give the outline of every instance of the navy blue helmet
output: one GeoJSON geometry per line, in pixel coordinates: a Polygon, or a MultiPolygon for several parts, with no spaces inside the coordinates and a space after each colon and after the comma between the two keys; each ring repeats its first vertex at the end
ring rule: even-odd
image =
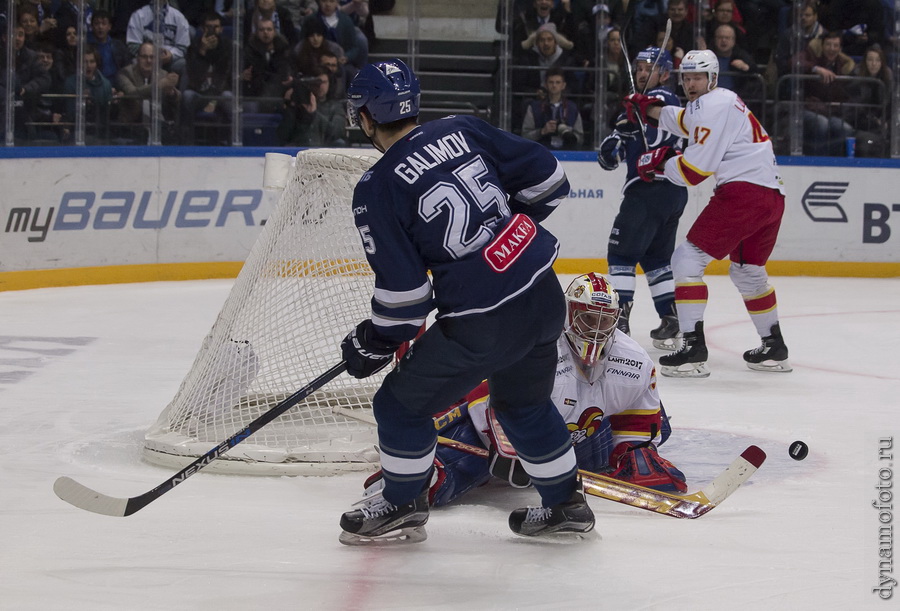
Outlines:
{"type": "Polygon", "coordinates": [[[397,58],[387,61],[369,64],[362,68],[351,83],[348,92],[349,107],[352,123],[359,125],[358,113],[364,107],[375,122],[381,124],[388,123],[402,119],[415,117],[419,114],[420,98],[420,85],[417,77],[405,63],[397,58]]]}
{"type": "Polygon", "coordinates": [[[657,59],[659,55],[659,59],[657,64],[660,72],[671,71],[673,68],[673,60],[671,54],[667,51],[662,51],[657,47],[648,47],[637,54],[636,63],[641,62],[645,62],[652,65],[657,59]]]}

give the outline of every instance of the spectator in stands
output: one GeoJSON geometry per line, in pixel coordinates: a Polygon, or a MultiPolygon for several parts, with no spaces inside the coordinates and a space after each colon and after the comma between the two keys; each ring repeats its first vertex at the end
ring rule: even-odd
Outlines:
{"type": "MultiPolygon", "coordinates": [[[[800,19],[800,33],[801,39],[800,48],[805,49],[813,39],[820,39],[826,32],[818,20],[819,5],[818,0],[806,0],[801,10],[800,19]]],[[[792,71],[791,59],[793,55],[792,48],[792,28],[787,28],[779,37],[775,53],[775,63],[778,77],[792,71]]]]}
{"type": "MultiPolygon", "coordinates": [[[[884,11],[879,0],[832,0],[827,3],[828,9],[827,14],[823,18],[823,25],[830,30],[843,31],[842,48],[845,53],[852,56],[862,56],[869,45],[876,43],[880,45],[885,43],[884,34],[884,11]]],[[[893,22],[893,10],[890,15],[893,22]]]]}
{"type": "Polygon", "coordinates": [[[339,0],[339,10],[348,15],[358,31],[357,36],[362,36],[361,44],[365,45],[367,52],[370,44],[374,43],[375,39],[373,23],[369,8],[369,0],[339,0]]]}
{"type": "Polygon", "coordinates": [[[233,110],[232,63],[232,41],[222,35],[223,27],[222,18],[218,13],[210,12],[203,17],[199,33],[193,40],[186,55],[186,75],[187,81],[183,89],[183,104],[181,122],[184,127],[191,131],[197,112],[215,113],[223,122],[230,122],[233,110]]]}
{"type": "Polygon", "coordinates": [[[140,45],[136,63],[131,64],[120,70],[116,77],[117,87],[124,96],[119,100],[118,120],[124,123],[140,123],[149,124],[151,119],[151,103],[154,71],[156,73],[160,88],[162,120],[172,125],[176,122],[180,106],[180,93],[178,89],[179,75],[174,72],[168,72],[154,65],[155,51],[153,43],[145,42],[140,45]]]}
{"type": "Polygon", "coordinates": [[[892,74],[887,64],[886,56],[880,45],[876,43],[867,49],[863,58],[851,74],[858,77],[865,77],[878,80],[881,84],[863,80],[850,83],[849,96],[853,103],[863,105],[853,108],[850,117],[850,121],[856,129],[856,155],[863,157],[879,157],[885,155],[887,145],[890,140],[893,81],[892,74]]]}
{"type": "Polygon", "coordinates": [[[253,7],[245,21],[244,40],[248,41],[256,31],[258,24],[262,21],[271,21],[274,25],[276,32],[286,39],[291,46],[297,44],[300,36],[288,11],[284,8],[276,6],[275,0],[255,0],[253,7]]]}
{"type": "MultiPolygon", "coordinates": [[[[35,51],[26,47],[24,30],[20,25],[14,28],[13,48],[15,59],[14,63],[15,71],[14,91],[15,99],[22,102],[22,110],[15,112],[15,131],[17,135],[25,137],[25,123],[32,120],[39,110],[38,103],[44,93],[48,92],[51,84],[51,78],[39,61],[35,51]]],[[[3,55],[3,61],[6,58],[7,35],[5,29],[2,33],[3,55]]]]}
{"type": "Polygon", "coordinates": [[[658,19],[666,14],[666,3],[662,0],[633,0],[627,1],[619,0],[610,4],[613,16],[622,27],[624,36],[632,55],[652,44],[656,33],[656,23],[658,19]],[[624,10],[619,9],[618,5],[622,6],[624,10]]]}
{"type": "MultiPolygon", "coordinates": [[[[573,57],[569,51],[572,47],[572,43],[563,37],[557,32],[555,24],[551,23],[542,24],[529,38],[533,41],[531,52],[521,58],[521,65],[533,68],[540,68],[540,70],[519,70],[514,86],[515,89],[537,90],[545,80],[547,70],[551,68],[566,68],[574,66],[573,57]]],[[[573,80],[570,72],[566,74],[567,82],[573,80]]]]}
{"type": "Polygon", "coordinates": [[[321,59],[324,53],[329,52],[338,58],[338,62],[342,68],[341,72],[347,75],[343,69],[347,62],[347,58],[342,47],[338,43],[326,39],[327,28],[324,23],[317,19],[311,19],[304,22],[303,39],[294,49],[292,54],[294,71],[309,75],[315,67],[321,64],[321,59]]]}
{"type": "MultiPolygon", "coordinates": [[[[665,44],[665,50],[669,52],[673,60],[673,68],[676,69],[680,66],[681,61],[684,55],[683,49],[679,47],[676,49],[674,40],[670,37],[665,44]]],[[[665,38],[665,30],[660,30],[657,34],[656,40],[654,44],[657,48],[663,48],[663,42],[665,38]]]]}
{"type": "Polygon", "coordinates": [[[91,31],[88,37],[88,42],[96,48],[101,58],[102,66],[101,71],[111,82],[119,70],[132,63],[132,56],[125,44],[120,40],[110,37],[111,23],[111,14],[104,10],[97,10],[92,14],[91,23],[91,31]]]}
{"type": "Polygon", "coordinates": [[[65,31],[64,36],[64,42],[63,46],[58,48],[58,52],[55,61],[63,75],[67,77],[75,73],[77,60],[77,50],[78,36],[75,26],[68,26],[65,31]]]}
{"type": "MultiPolygon", "coordinates": [[[[35,51],[39,65],[50,77],[50,84],[46,91],[40,96],[35,105],[34,111],[31,116],[32,121],[43,123],[59,123],[62,119],[65,108],[64,100],[59,97],[52,97],[63,93],[64,78],[61,72],[55,64],[54,58],[57,52],[51,41],[42,41],[37,43],[35,51]]],[[[34,137],[40,139],[60,140],[62,131],[57,127],[44,125],[35,130],[34,137]]]]}
{"type": "Polygon", "coordinates": [[[333,99],[330,95],[330,77],[328,71],[321,67],[313,70],[312,74],[307,77],[309,85],[311,91],[316,100],[317,111],[324,117],[329,125],[327,132],[329,136],[326,142],[326,146],[346,146],[347,113],[346,106],[346,95],[339,99],[333,99]]]}
{"type": "Polygon", "coordinates": [[[57,46],[62,46],[65,41],[63,38],[68,28],[73,27],[77,30],[79,19],[82,19],[86,30],[90,31],[93,9],[90,3],[86,1],[84,4],[84,13],[82,14],[77,2],[72,0],[63,0],[54,13],[54,17],[57,25],[55,29],[57,46]]]}
{"type": "Polygon", "coordinates": [[[842,32],[831,31],[820,40],[814,39],[801,54],[800,61],[801,69],[804,74],[816,75],[820,78],[804,83],[804,131],[805,153],[816,155],[844,155],[845,138],[853,136],[853,128],[842,119],[841,104],[849,100],[844,84],[836,80],[836,76],[850,75],[855,67],[855,62],[841,51],[842,32]]]}
{"type": "Polygon", "coordinates": [[[779,22],[779,14],[783,9],[792,5],[792,0],[738,0],[737,3],[743,18],[743,25],[747,34],[747,45],[744,49],[750,52],[757,64],[766,64],[777,41],[778,29],[773,25],[779,22]]]}
{"type": "Polygon", "coordinates": [[[308,86],[306,79],[296,79],[293,85],[291,95],[284,108],[282,121],[277,130],[277,136],[280,146],[328,146],[336,142],[340,142],[344,135],[343,126],[339,132],[335,125],[327,120],[318,110],[317,98],[308,86]]]}
{"type": "Polygon", "coordinates": [[[330,82],[328,92],[329,99],[335,100],[346,101],[346,82],[343,67],[340,63],[338,57],[329,51],[324,51],[320,56],[320,66],[325,70],[329,77],[330,82]]]}
{"type": "Polygon", "coordinates": [[[316,0],[282,0],[279,4],[288,11],[294,24],[300,24],[309,16],[317,11],[317,4],[316,0]]]}
{"type": "Polygon", "coordinates": [[[269,20],[259,21],[255,34],[251,38],[246,48],[244,62],[245,67],[242,73],[242,93],[249,98],[279,98],[278,102],[269,99],[259,102],[248,101],[244,110],[264,112],[275,112],[281,108],[280,100],[293,81],[288,54],[288,41],[276,32],[273,22],[269,20]]]}
{"type": "Polygon", "coordinates": [[[533,5],[517,15],[512,27],[512,50],[514,57],[527,56],[534,45],[534,36],[539,27],[546,24],[553,24],[558,35],[567,42],[564,46],[571,50],[577,30],[572,13],[563,6],[554,7],[553,0],[533,0],[533,5]]]}
{"type": "Polygon", "coordinates": [[[38,27],[38,38],[44,41],[57,42],[56,30],[57,26],[57,20],[53,17],[54,9],[54,4],[58,4],[53,0],[23,0],[18,3],[18,11],[26,8],[33,9],[37,19],[38,27]]]}
{"type": "MultiPolygon", "coordinates": [[[[110,106],[113,99],[113,92],[111,84],[100,70],[100,57],[93,45],[86,45],[83,62],[83,88],[86,101],[85,118],[88,123],[94,123],[99,129],[108,124],[110,106]]],[[[66,101],[65,119],[70,122],[74,122],[76,113],[76,100],[72,97],[66,101]]],[[[76,74],[67,77],[64,86],[64,93],[74,96],[76,90],[76,74]]]]}
{"type": "MultiPolygon", "coordinates": [[[[658,17],[655,22],[655,32],[665,32],[667,20],[671,20],[672,24],[670,39],[673,45],[669,51],[674,59],[677,55],[679,59],[688,51],[697,48],[694,33],[694,24],[687,20],[688,11],[687,0],[669,0],[666,14],[658,17]]],[[[661,44],[655,40],[649,43],[657,46],[661,44]]]]}
{"type": "Polygon", "coordinates": [[[17,9],[17,23],[23,30],[25,38],[25,46],[30,49],[34,50],[40,39],[40,30],[37,11],[32,5],[26,5],[17,9]]]}
{"type": "Polygon", "coordinates": [[[530,103],[526,111],[522,129],[522,137],[539,142],[550,149],[574,149],[580,146],[584,137],[581,114],[576,104],[564,96],[566,82],[562,71],[556,68],[547,71],[545,82],[546,96],[530,103]]]}
{"type": "MultiPolygon", "coordinates": [[[[368,57],[367,49],[360,46],[355,27],[350,18],[344,13],[338,10],[338,0],[318,0],[319,9],[317,13],[306,18],[301,28],[304,33],[308,31],[312,22],[318,20],[325,26],[325,39],[337,43],[343,50],[349,63],[357,69],[361,68],[367,63],[368,57]]],[[[348,74],[349,79],[356,74],[348,74]]]]}
{"type": "Polygon", "coordinates": [[[760,73],[751,54],[746,50],[736,45],[736,32],[732,24],[721,24],[714,31],[713,50],[719,61],[720,72],[718,78],[717,85],[735,92],[748,104],[755,113],[759,113],[765,101],[761,79],[754,77],[760,73]]]}
{"type": "MultiPolygon", "coordinates": [[[[190,43],[190,25],[182,13],[175,8],[169,5],[168,0],[161,0],[160,19],[162,26],[160,30],[163,36],[163,43],[160,51],[163,69],[183,75],[185,70],[185,55],[190,43]]],[[[154,5],[152,3],[139,9],[132,14],[129,20],[126,42],[131,53],[136,56],[141,43],[145,41],[153,42],[154,20],[154,5]]]]}
{"type": "Polygon", "coordinates": [[[746,32],[738,19],[738,15],[736,7],[733,0],[719,0],[715,5],[713,9],[713,17],[706,27],[706,47],[711,47],[713,43],[715,29],[722,24],[728,24],[732,26],[736,33],[736,45],[745,49],[747,48],[746,32]]]}

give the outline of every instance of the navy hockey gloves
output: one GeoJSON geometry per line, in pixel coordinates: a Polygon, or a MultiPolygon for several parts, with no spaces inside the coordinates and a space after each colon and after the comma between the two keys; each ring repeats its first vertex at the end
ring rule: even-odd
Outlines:
{"type": "Polygon", "coordinates": [[[611,171],[616,169],[620,160],[624,160],[625,154],[625,150],[621,138],[617,132],[613,130],[602,142],[598,154],[597,160],[599,164],[604,170],[611,171]]]}
{"type": "Polygon", "coordinates": [[[610,456],[609,466],[614,470],[607,475],[613,478],[664,492],[687,492],[686,478],[683,473],[667,460],[659,456],[656,447],[650,443],[622,442],[617,445],[610,456]]]}
{"type": "Polygon", "coordinates": [[[361,323],[345,337],[341,344],[342,357],[347,365],[347,373],[356,378],[366,378],[376,373],[389,364],[398,346],[378,338],[371,320],[367,319],[361,323]]]}

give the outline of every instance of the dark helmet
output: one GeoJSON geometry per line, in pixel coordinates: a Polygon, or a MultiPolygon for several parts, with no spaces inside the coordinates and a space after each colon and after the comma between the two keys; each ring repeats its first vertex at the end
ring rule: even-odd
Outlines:
{"type": "Polygon", "coordinates": [[[648,47],[637,54],[636,63],[643,62],[652,64],[656,61],[660,72],[671,72],[673,68],[673,60],[670,53],[657,47],[648,47]],[[656,57],[659,56],[658,63],[656,57]]]}
{"type": "Polygon", "coordinates": [[[375,122],[381,124],[388,123],[402,119],[415,117],[419,114],[420,96],[420,85],[417,77],[405,63],[397,58],[388,61],[371,64],[364,66],[352,81],[348,90],[349,109],[353,123],[358,124],[358,112],[364,108],[375,122]]]}

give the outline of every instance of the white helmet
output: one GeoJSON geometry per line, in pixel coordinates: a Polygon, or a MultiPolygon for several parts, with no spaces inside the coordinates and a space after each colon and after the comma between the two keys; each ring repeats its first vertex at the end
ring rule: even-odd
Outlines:
{"type": "Polygon", "coordinates": [[[588,382],[594,383],[603,371],[604,366],[602,362],[612,343],[611,339],[615,332],[620,310],[618,294],[606,277],[598,273],[592,272],[575,278],[566,289],[567,315],[564,334],[573,356],[577,368],[588,382]]]}
{"type": "Polygon", "coordinates": [[[685,54],[680,65],[679,72],[679,84],[683,85],[682,75],[685,73],[707,73],[709,81],[707,92],[716,87],[719,70],[719,63],[714,51],[708,50],[692,50],[685,54]]]}

